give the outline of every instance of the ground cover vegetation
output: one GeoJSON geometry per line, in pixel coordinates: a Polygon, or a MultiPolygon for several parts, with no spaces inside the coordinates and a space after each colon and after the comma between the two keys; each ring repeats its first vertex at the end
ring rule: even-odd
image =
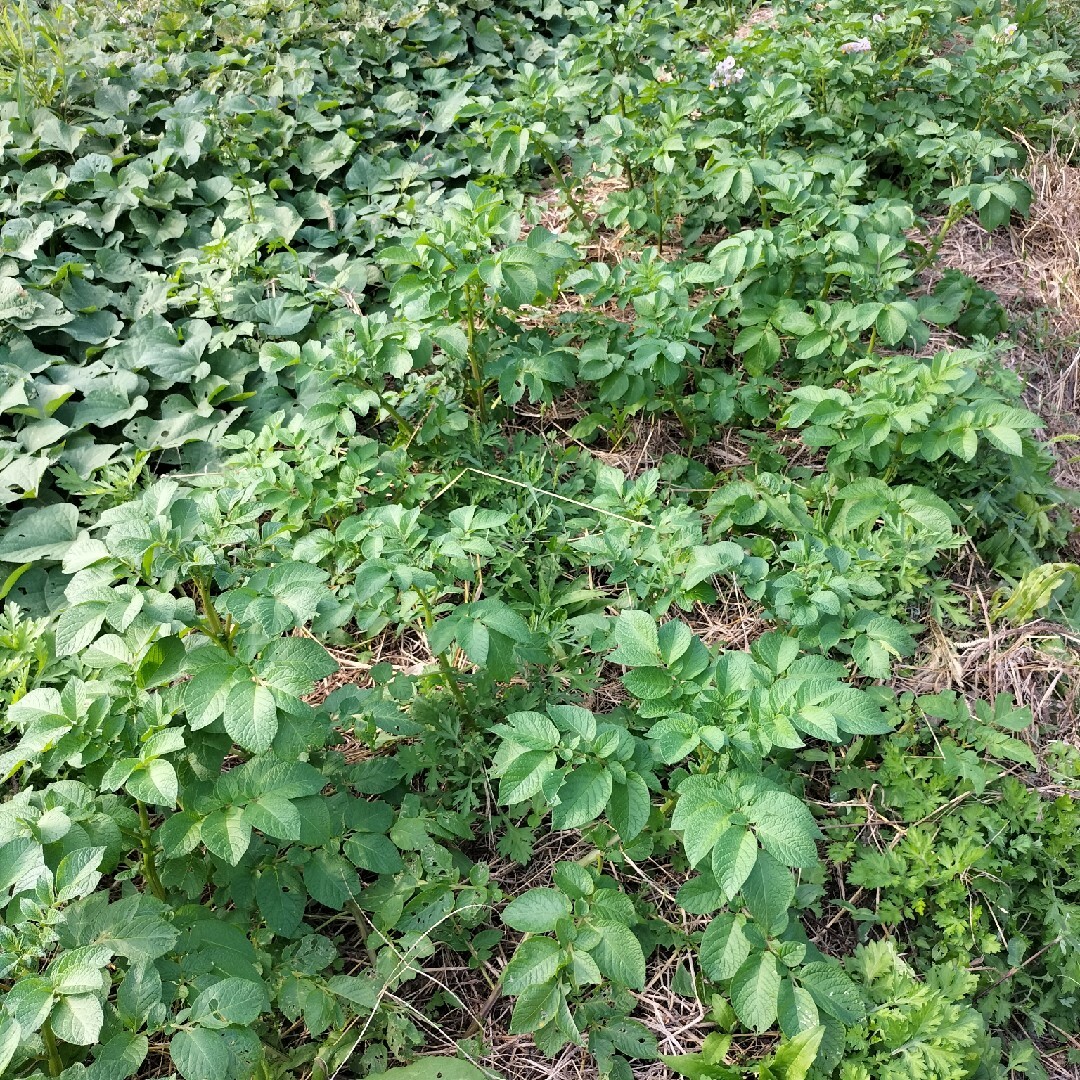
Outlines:
{"type": "Polygon", "coordinates": [[[419,4],[382,0],[171,0],[140,4],[10,1],[0,16],[0,696],[0,1076],[73,1080],[406,1077],[544,1076],[940,1080],[1077,1075],[1080,931],[1075,681],[1071,495],[1058,485],[1064,439],[1048,444],[1009,350],[1026,333],[991,287],[941,260],[960,229],[1007,230],[1031,210],[1030,158],[1054,144],[1066,169],[1077,20],[1042,1],[909,0],[866,10],[850,0],[749,7],[670,1],[419,4]],[[995,692],[990,654],[997,639],[1033,645],[1051,661],[1037,694],[995,692]],[[950,648],[962,691],[921,677],[938,646],[950,648]]]}

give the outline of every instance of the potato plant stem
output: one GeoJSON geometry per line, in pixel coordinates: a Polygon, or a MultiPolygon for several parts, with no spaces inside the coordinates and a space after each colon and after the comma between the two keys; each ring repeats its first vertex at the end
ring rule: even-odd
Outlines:
{"type": "MultiPolygon", "coordinates": [[[[467,711],[468,707],[461,689],[458,685],[451,666],[444,654],[433,649],[432,651],[436,659],[445,685],[463,711],[467,711]]],[[[434,625],[434,616],[429,602],[422,590],[416,589],[423,610],[426,629],[430,632],[434,625]]]]}
{"type": "Polygon", "coordinates": [[[137,803],[140,825],[139,839],[142,856],[142,865],[144,877],[150,890],[158,900],[166,901],[166,894],[158,874],[156,864],[156,857],[153,844],[151,827],[147,810],[145,805],[140,801],[137,803]]]}
{"type": "Polygon", "coordinates": [[[40,1028],[43,1043],[47,1053],[49,1077],[59,1077],[63,1071],[63,1062],[60,1056],[58,1045],[50,1022],[47,1018],[40,1028]]]}

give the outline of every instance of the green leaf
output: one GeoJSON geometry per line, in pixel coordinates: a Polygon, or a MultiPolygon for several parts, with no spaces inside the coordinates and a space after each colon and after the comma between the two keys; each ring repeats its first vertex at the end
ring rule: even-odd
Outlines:
{"type": "Polygon", "coordinates": [[[99,945],[74,947],[61,953],[47,968],[45,974],[52,983],[54,992],[59,995],[84,995],[102,990],[102,978],[106,966],[112,958],[112,951],[99,945]]]}
{"type": "Polygon", "coordinates": [[[191,1019],[204,1027],[219,1028],[231,1025],[248,1025],[254,1023],[262,1013],[269,1009],[269,1001],[264,985],[246,979],[231,976],[216,983],[199,993],[191,1003],[191,1019]]]}
{"type": "Polygon", "coordinates": [[[1015,429],[1002,425],[993,425],[983,432],[989,441],[1000,450],[1012,456],[1023,456],[1023,445],[1021,436],[1015,429]]]}
{"type": "Polygon", "coordinates": [[[454,1058],[438,1057],[425,1057],[409,1066],[391,1069],[378,1075],[378,1080],[502,1080],[497,1074],[482,1070],[471,1064],[454,1058]]]}
{"type": "Polygon", "coordinates": [[[819,1009],[844,1024],[858,1023],[865,1015],[865,1006],[859,989],[837,964],[826,962],[815,962],[803,966],[798,973],[798,981],[812,996],[819,1009]]]}
{"type": "Polygon", "coordinates": [[[627,926],[619,923],[598,921],[591,924],[600,935],[600,940],[596,946],[589,950],[603,974],[618,985],[639,990],[644,987],[646,974],[645,959],[641,945],[636,936],[627,926]]]}
{"type": "Polygon", "coordinates": [[[201,839],[208,849],[215,855],[232,865],[236,865],[247,851],[251,836],[251,827],[242,808],[233,806],[211,813],[201,824],[201,839]]]}
{"type": "Polygon", "coordinates": [[[652,807],[649,790],[644,780],[636,773],[627,773],[626,783],[613,783],[607,807],[607,816],[612,826],[616,829],[623,844],[627,844],[640,834],[649,820],[652,807]]]}
{"type": "Polygon", "coordinates": [[[564,957],[563,952],[557,941],[548,937],[533,937],[525,940],[520,944],[503,972],[502,987],[505,994],[513,996],[521,994],[527,987],[541,984],[546,982],[555,976],[564,957]]]}
{"type": "MultiPolygon", "coordinates": [[[[275,640],[267,647],[254,669],[259,681],[285,695],[299,697],[311,690],[318,681],[335,673],[339,665],[319,643],[308,638],[290,636],[275,640]]],[[[285,594],[297,605],[303,602],[285,594]]]]}
{"type": "Polygon", "coordinates": [[[781,984],[781,978],[776,959],[770,952],[752,955],[742,965],[733,977],[730,991],[732,1004],[740,1020],[746,1025],[758,1033],[766,1031],[776,1021],[778,996],[781,984]]]}
{"type": "Polygon", "coordinates": [[[56,1000],[50,980],[37,976],[27,976],[15,982],[4,995],[3,1004],[4,1012],[13,1019],[25,1032],[35,1032],[48,1016],[56,1000]]]}
{"type": "Polygon", "coordinates": [[[824,1025],[819,1025],[795,1036],[784,1042],[776,1052],[770,1062],[771,1075],[777,1080],[805,1080],[816,1058],[825,1030],[824,1025]]]}
{"type": "Polygon", "coordinates": [[[712,868],[714,877],[729,897],[736,895],[752,870],[757,859],[758,847],[753,833],[740,827],[734,826],[727,829],[715,843],[712,853],[712,868]]]}
{"type": "Polygon", "coordinates": [[[751,915],[763,932],[774,937],[785,929],[789,920],[788,912],[795,895],[795,884],[790,872],[776,861],[767,851],[760,852],[755,864],[741,890],[741,895],[751,915]]]}
{"type": "Polygon", "coordinates": [[[0,1075],[5,1075],[8,1067],[22,1041],[20,1026],[12,1019],[0,1015],[0,1075]]]}
{"type": "Polygon", "coordinates": [[[607,658],[609,662],[630,667],[662,666],[663,662],[660,652],[657,626],[653,618],[646,612],[637,610],[621,611],[616,621],[613,637],[617,647],[607,658]]]}
{"type": "Polygon", "coordinates": [[[94,993],[63,996],[53,1009],[49,1019],[56,1037],[60,1041],[80,1046],[89,1046],[97,1042],[104,1021],[104,1017],[100,998],[94,993]]]}
{"type": "Polygon", "coordinates": [[[908,328],[908,320],[904,313],[904,309],[899,307],[895,304],[885,304],[875,321],[875,325],[879,336],[884,343],[891,346],[896,344],[906,335],[908,328]]]}
{"type": "Polygon", "coordinates": [[[348,900],[355,898],[360,892],[359,878],[352,866],[342,857],[322,849],[313,852],[311,860],[305,865],[303,872],[304,883],[311,896],[319,903],[333,910],[342,910],[348,900]]]}
{"type": "Polygon", "coordinates": [[[571,905],[569,899],[560,891],[549,888],[533,888],[513,901],[502,911],[502,920],[505,924],[518,931],[530,933],[542,933],[554,931],[558,920],[571,916],[571,905]]]}
{"type": "Polygon", "coordinates": [[[306,892],[299,877],[288,866],[270,865],[261,872],[255,883],[255,897],[260,912],[267,926],[273,933],[286,937],[292,937],[300,927],[306,904],[306,892]]]}
{"type": "Polygon", "coordinates": [[[232,1056],[227,1043],[219,1032],[198,1027],[177,1032],[170,1042],[170,1054],[174,1065],[185,1080],[228,1080],[231,1073],[232,1056]]]}
{"type": "Polygon", "coordinates": [[[743,930],[746,921],[744,916],[723,913],[712,920],[703,935],[699,950],[700,962],[705,973],[714,980],[725,981],[732,978],[749,956],[751,945],[743,930]]]}
{"type": "Polygon", "coordinates": [[[821,835],[806,805],[790,793],[770,790],[761,793],[747,809],[746,813],[754,828],[759,841],[766,851],[784,865],[803,868],[813,866],[817,860],[815,839],[821,835]]]}
{"type": "Polygon", "coordinates": [[[683,587],[689,590],[704,581],[715,576],[730,573],[740,566],[746,556],[744,551],[740,545],[731,541],[724,541],[717,544],[706,546],[697,546],[692,549],[692,559],[683,579],[683,587]]]}
{"type": "Polygon", "coordinates": [[[127,1027],[139,1028],[145,1025],[152,1011],[159,1005],[163,1014],[165,1005],[161,1004],[163,986],[160,974],[155,966],[149,960],[132,964],[117,990],[116,1003],[121,1018],[127,1027]]]}
{"type": "Polygon", "coordinates": [[[282,840],[298,840],[301,836],[301,824],[300,815],[293,802],[273,792],[265,792],[244,808],[244,817],[250,825],[267,835],[282,840]]]}
{"type": "Polygon", "coordinates": [[[31,879],[26,884],[32,884],[35,879],[48,877],[41,843],[31,837],[15,837],[0,846],[0,907],[7,891],[18,886],[26,879],[31,879]]]}
{"type": "Polygon", "coordinates": [[[727,902],[728,898],[710,873],[703,873],[692,878],[683,884],[678,891],[676,898],[680,906],[689,913],[702,915],[714,913],[727,902]]]}
{"type": "Polygon", "coordinates": [[[781,1030],[790,1038],[817,1027],[819,1023],[819,1012],[810,993],[801,987],[795,986],[790,978],[785,978],[779,994],[778,1003],[778,1019],[781,1030]]]}
{"type": "Polygon", "coordinates": [[[510,806],[526,801],[540,792],[545,780],[556,769],[557,757],[553,752],[542,750],[529,750],[514,758],[503,770],[500,782],[499,794],[500,802],[510,806]]]}
{"type": "Polygon", "coordinates": [[[126,1080],[138,1072],[148,1053],[149,1041],[145,1035],[123,1032],[114,1036],[102,1046],[94,1050],[94,1062],[86,1071],[85,1080],[126,1080]]]}
{"type": "Polygon", "coordinates": [[[603,811],[611,794],[613,783],[611,773],[603,766],[593,763],[580,766],[572,771],[559,789],[557,796],[558,800],[552,811],[552,826],[556,829],[573,829],[592,821],[603,811]]]}
{"type": "Polygon", "coordinates": [[[511,1019],[510,1034],[532,1034],[554,1019],[564,999],[558,982],[552,981],[528,987],[518,997],[511,1019]]]}
{"type": "Polygon", "coordinates": [[[0,561],[15,563],[62,560],[68,548],[76,539],[78,531],[78,509],[70,504],[60,503],[28,511],[16,515],[0,539],[0,561]]]}
{"type": "Polygon", "coordinates": [[[61,859],[56,871],[54,885],[58,901],[67,902],[90,893],[95,889],[102,875],[97,869],[106,851],[105,847],[78,848],[61,859]]]}
{"type": "Polygon", "coordinates": [[[249,678],[236,684],[229,692],[225,707],[225,729],[240,747],[254,753],[261,753],[269,749],[278,730],[277,709],[273,694],[268,687],[258,684],[249,678]]]}
{"type": "Polygon", "coordinates": [[[355,865],[370,872],[380,874],[390,874],[398,872],[404,865],[397,849],[387,836],[375,833],[356,833],[345,842],[344,853],[355,865]]]}
{"type": "Polygon", "coordinates": [[[159,758],[150,760],[135,770],[126,782],[127,791],[138,801],[151,805],[158,805],[171,808],[175,806],[179,790],[177,777],[174,767],[169,761],[159,758]]]}

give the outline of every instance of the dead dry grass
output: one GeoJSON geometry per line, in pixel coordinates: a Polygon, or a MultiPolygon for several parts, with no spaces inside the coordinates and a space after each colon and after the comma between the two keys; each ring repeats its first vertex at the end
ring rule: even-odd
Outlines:
{"type": "MultiPolygon", "coordinates": [[[[1057,480],[1064,486],[1080,491],[1080,242],[1080,166],[1072,165],[1056,146],[1041,152],[1027,145],[1028,161],[1024,174],[1034,193],[1029,219],[1016,219],[1006,227],[989,233],[974,216],[961,220],[949,231],[941,247],[937,267],[923,279],[929,289],[946,269],[957,269],[997,295],[1020,330],[1019,341],[1005,360],[1025,380],[1027,405],[1045,420],[1044,438],[1051,441],[1058,459],[1057,480]]],[[[950,336],[947,331],[935,336],[935,346],[946,347],[950,336]]]]}

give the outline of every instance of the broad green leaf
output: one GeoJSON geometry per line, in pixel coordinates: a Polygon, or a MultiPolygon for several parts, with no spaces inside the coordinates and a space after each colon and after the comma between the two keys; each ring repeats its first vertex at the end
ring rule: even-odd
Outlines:
{"type": "Polygon", "coordinates": [[[4,1075],[22,1040],[20,1026],[12,1019],[0,1015],[0,1075],[4,1075]]]}
{"type": "Polygon", "coordinates": [[[101,873],[97,869],[106,851],[105,847],[81,848],[65,856],[60,862],[56,871],[54,886],[59,901],[65,902],[90,893],[95,889],[101,877],[101,873]]]}
{"type": "Polygon", "coordinates": [[[512,901],[502,912],[502,920],[505,924],[518,931],[530,933],[543,933],[553,931],[559,920],[571,916],[571,905],[569,899],[559,890],[548,888],[534,888],[512,901]]]}
{"type": "Polygon", "coordinates": [[[623,844],[628,844],[640,834],[648,822],[652,807],[649,790],[644,780],[636,773],[627,773],[625,784],[614,781],[607,807],[607,818],[618,833],[623,844]]]}
{"type": "Polygon", "coordinates": [[[990,442],[999,449],[1012,456],[1023,456],[1023,443],[1020,435],[1015,429],[1002,425],[993,425],[986,429],[984,433],[990,442]]]}
{"type": "Polygon", "coordinates": [[[292,801],[270,791],[262,794],[244,808],[244,817],[250,825],[267,835],[282,840],[299,840],[301,835],[300,815],[292,801]]]}
{"type": "Polygon", "coordinates": [[[313,852],[311,860],[303,867],[303,879],[308,892],[320,904],[333,910],[342,910],[348,900],[355,898],[360,892],[359,878],[354,868],[343,858],[328,851],[320,849],[313,852]]]}
{"type": "Polygon", "coordinates": [[[704,915],[713,913],[726,903],[728,898],[710,873],[702,873],[692,878],[681,886],[676,896],[679,906],[689,913],[704,915]]]}
{"type": "Polygon", "coordinates": [[[759,841],[766,851],[784,865],[795,867],[810,867],[817,861],[815,840],[820,834],[812,816],[803,802],[786,792],[763,791],[747,809],[746,813],[753,826],[759,841]]]}
{"type": "Polygon", "coordinates": [[[782,932],[789,922],[788,912],[795,895],[795,884],[790,871],[781,865],[766,851],[761,851],[741,890],[741,895],[755,923],[769,936],[774,936],[782,932]]]}
{"type": "Polygon", "coordinates": [[[255,672],[260,682],[284,694],[298,697],[308,692],[320,680],[336,672],[338,668],[337,662],[318,642],[302,637],[285,637],[272,642],[256,665],[255,672]]]}
{"type": "Polygon", "coordinates": [[[4,995],[3,1004],[4,1011],[26,1032],[35,1032],[49,1015],[56,1000],[50,980],[37,976],[27,976],[16,981],[4,995]]]}
{"type": "Polygon", "coordinates": [[[715,545],[693,547],[691,563],[684,575],[683,586],[688,590],[712,577],[731,573],[744,561],[745,553],[740,545],[730,541],[724,541],[715,545]]]}
{"type": "Polygon", "coordinates": [[[541,791],[544,781],[557,767],[557,758],[553,752],[542,750],[528,750],[514,758],[505,768],[500,779],[499,798],[504,805],[515,805],[533,797],[541,791]]]}
{"type": "Polygon", "coordinates": [[[554,1019],[562,1001],[562,995],[559,984],[553,981],[526,987],[518,997],[511,1017],[510,1034],[532,1034],[554,1019]]]}
{"type": "Polygon", "coordinates": [[[778,998],[778,1019],[781,1030],[790,1038],[817,1027],[819,1023],[819,1012],[810,993],[801,987],[795,986],[790,978],[784,978],[778,998]]]}
{"type": "Polygon", "coordinates": [[[53,505],[27,511],[16,516],[0,538],[0,561],[14,563],[36,562],[46,560],[60,561],[70,546],[76,539],[78,531],[78,509],[72,504],[58,503],[53,505]]]}
{"type": "Polygon", "coordinates": [[[865,1007],[861,993],[844,971],[836,963],[816,962],[802,966],[797,975],[798,982],[810,993],[819,1009],[844,1024],[855,1024],[865,1016],[865,1007]]]}
{"type": "Polygon", "coordinates": [[[246,852],[250,843],[252,829],[245,817],[244,810],[239,807],[230,807],[211,813],[201,824],[201,840],[211,852],[231,865],[236,865],[246,852]]]}
{"type": "Polygon", "coordinates": [[[769,1064],[771,1077],[775,1080],[805,1080],[816,1059],[825,1029],[821,1024],[786,1040],[775,1053],[769,1064]]]}
{"type": "Polygon", "coordinates": [[[738,826],[732,826],[723,833],[715,844],[712,851],[712,864],[713,876],[730,898],[738,893],[754,865],[758,854],[757,842],[751,832],[738,826]]]}
{"type": "Polygon", "coordinates": [[[744,916],[725,913],[714,918],[707,928],[700,944],[699,953],[702,968],[709,977],[718,981],[725,981],[733,977],[750,954],[751,945],[743,931],[745,920],[744,916]]]}
{"type": "Polygon", "coordinates": [[[548,937],[532,937],[523,941],[518,947],[503,973],[502,988],[507,995],[517,996],[527,987],[542,984],[553,978],[557,972],[564,955],[557,941],[548,937]]]}
{"type": "Polygon", "coordinates": [[[191,1005],[191,1019],[205,1027],[219,1028],[231,1025],[245,1025],[253,1023],[262,1013],[269,1009],[269,1000],[265,989],[262,985],[243,978],[232,977],[221,980],[199,993],[191,1005]]]}
{"type": "Polygon", "coordinates": [[[589,950],[603,974],[619,985],[638,990],[644,988],[646,973],[645,958],[638,938],[628,927],[619,923],[598,921],[591,924],[600,935],[599,943],[589,950]]]}
{"type": "Polygon", "coordinates": [[[403,869],[403,863],[397,849],[387,836],[376,833],[355,833],[345,843],[344,852],[354,865],[373,873],[382,874],[391,874],[403,869]]]}
{"type": "Polygon", "coordinates": [[[149,1050],[149,1041],[145,1035],[123,1032],[114,1036],[102,1046],[94,1050],[94,1061],[85,1074],[85,1080],[126,1080],[137,1073],[145,1060],[149,1050]]]}
{"type": "Polygon", "coordinates": [[[38,878],[47,875],[42,844],[31,837],[15,837],[0,846],[0,906],[2,906],[5,893],[14,887],[18,889],[24,882],[31,886],[38,878]]]}
{"type": "Polygon", "coordinates": [[[620,613],[614,627],[613,638],[617,647],[607,658],[609,662],[631,667],[662,666],[657,626],[653,618],[647,612],[636,610],[628,610],[620,613]]]}
{"type": "Polygon", "coordinates": [[[558,790],[556,805],[552,808],[552,826],[556,829],[574,829],[595,820],[606,806],[612,791],[613,782],[611,773],[602,765],[593,763],[580,766],[571,771],[558,790]]]}
{"type": "Polygon", "coordinates": [[[54,992],[60,995],[80,995],[94,993],[102,989],[102,977],[106,967],[112,958],[112,951],[98,944],[65,950],[50,963],[44,975],[52,982],[54,992]]]}
{"type": "MultiPolygon", "coordinates": [[[[162,982],[160,974],[152,962],[144,961],[132,964],[117,990],[116,1002],[119,1013],[127,1026],[138,1028],[146,1024],[152,1010],[162,1002],[162,982]]],[[[164,1005],[160,1006],[164,1013],[164,1005]]]]}
{"type": "Polygon", "coordinates": [[[174,767],[169,761],[159,758],[148,761],[132,773],[127,780],[126,788],[133,797],[143,803],[168,807],[175,806],[179,790],[177,777],[174,767]]]}
{"type": "Polygon", "coordinates": [[[286,937],[292,937],[300,927],[306,904],[306,892],[298,875],[288,866],[270,865],[260,873],[255,882],[255,895],[259,910],[269,929],[276,934],[286,937]]]}
{"type": "Polygon", "coordinates": [[[108,603],[98,602],[89,602],[75,605],[61,613],[56,625],[56,647],[58,656],[67,656],[76,654],[86,648],[97,636],[103,624],[109,607],[108,603]]]}
{"type": "Polygon", "coordinates": [[[778,997],[781,983],[781,978],[775,957],[767,952],[750,956],[740,967],[732,979],[730,994],[733,1007],[740,1020],[756,1032],[765,1032],[776,1021],[778,997]]]}
{"type": "Polygon", "coordinates": [[[224,711],[224,722],[226,730],[239,746],[254,753],[264,752],[270,748],[278,729],[277,708],[273,695],[269,688],[250,679],[244,679],[235,685],[229,692],[224,711]]]}
{"type": "Polygon", "coordinates": [[[49,1018],[56,1038],[63,1042],[81,1046],[92,1046],[98,1039],[104,1020],[101,1002],[98,996],[93,993],[63,996],[53,1009],[49,1018]]]}
{"type": "Polygon", "coordinates": [[[232,1056],[227,1043],[219,1032],[200,1027],[178,1031],[173,1037],[170,1044],[170,1054],[174,1065],[185,1080],[227,1080],[231,1074],[232,1056]]]}

